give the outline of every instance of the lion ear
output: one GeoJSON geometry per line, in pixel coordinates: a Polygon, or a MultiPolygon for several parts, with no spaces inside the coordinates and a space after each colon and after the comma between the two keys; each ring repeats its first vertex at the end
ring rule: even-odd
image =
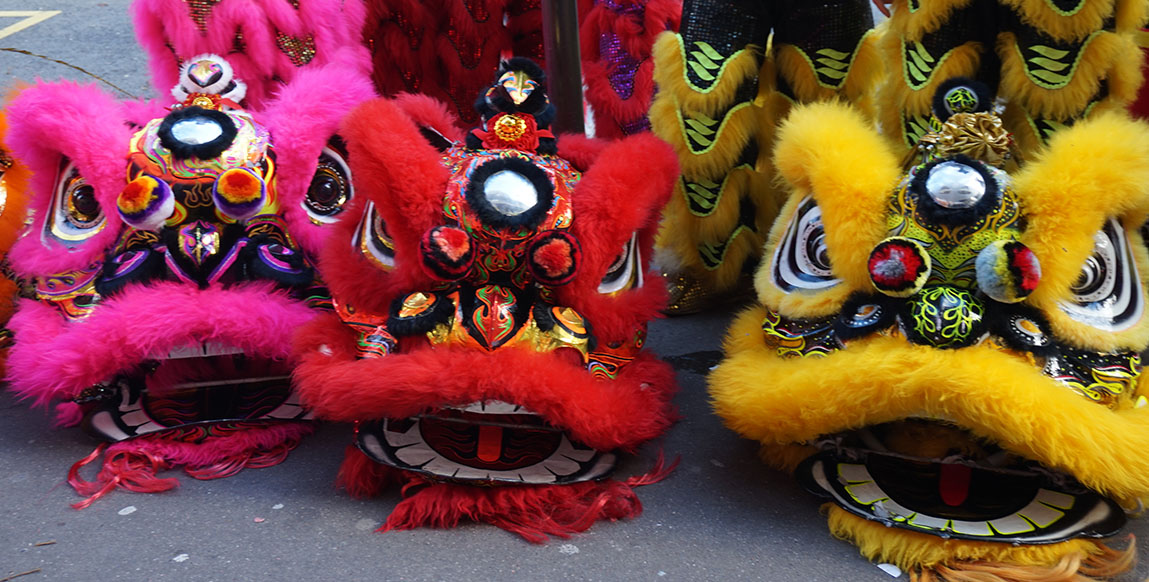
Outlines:
{"type": "Polygon", "coordinates": [[[805,317],[832,310],[851,292],[869,287],[867,264],[870,251],[887,235],[886,213],[889,196],[901,176],[897,157],[871,124],[856,110],[845,104],[829,102],[796,107],[779,130],[774,162],[777,170],[789,185],[789,200],[782,209],[771,231],[764,260],[756,278],[756,286],[763,301],[775,307],[786,304],[805,317]],[[834,277],[842,282],[823,292],[788,293],[769,282],[774,252],[801,208],[817,214],[825,233],[825,243],[834,277]]]}
{"type": "Polygon", "coordinates": [[[1075,294],[1074,288],[1091,277],[1092,270],[1115,268],[1122,274],[1107,273],[1106,278],[1117,276],[1119,288],[1129,287],[1118,303],[1128,306],[1145,304],[1142,279],[1149,270],[1149,262],[1139,230],[1149,214],[1149,126],[1119,113],[1105,113],[1055,133],[1048,145],[1015,176],[1014,185],[1020,196],[1027,224],[1022,240],[1040,260],[1043,279],[1028,301],[1045,311],[1058,334],[1083,347],[1107,351],[1112,349],[1141,348],[1149,337],[1149,319],[1130,310],[1113,320],[1095,317],[1071,317],[1076,311],[1072,306],[1085,300],[1075,294]]]}

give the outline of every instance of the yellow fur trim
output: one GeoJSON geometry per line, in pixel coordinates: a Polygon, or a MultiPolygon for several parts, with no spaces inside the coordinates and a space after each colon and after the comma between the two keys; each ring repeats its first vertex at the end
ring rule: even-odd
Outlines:
{"type": "Polygon", "coordinates": [[[954,580],[1058,582],[1083,582],[1091,578],[1077,577],[1079,572],[1088,575],[1113,575],[1130,569],[1135,561],[1136,550],[1134,542],[1124,551],[1111,550],[1098,541],[1078,539],[1052,544],[1014,546],[1010,544],[944,539],[935,536],[891,528],[850,514],[843,509],[830,505],[828,511],[829,526],[834,536],[851,542],[857,546],[862,555],[871,560],[892,563],[903,569],[912,572],[921,568],[942,569],[943,580],[954,580]],[[962,570],[970,571],[970,576],[960,577],[962,570]],[[960,563],[981,562],[962,568],[960,563]],[[980,570],[980,576],[972,574],[980,570]]]}
{"type": "Polygon", "coordinates": [[[1037,156],[1015,178],[1015,186],[1022,196],[1028,224],[1022,239],[1041,261],[1042,281],[1027,302],[1045,311],[1058,336],[1082,347],[1103,351],[1118,349],[1141,351],[1149,340],[1149,315],[1131,328],[1115,333],[1098,330],[1074,321],[1057,308],[1057,301],[1069,298],[1069,288],[1077,279],[1084,263],[1093,249],[1093,236],[1110,217],[1121,217],[1142,279],[1149,274],[1149,256],[1137,230],[1149,213],[1149,191],[1144,187],[1149,181],[1149,125],[1130,120],[1122,114],[1106,113],[1054,134],[1048,149],[1037,156]]]}
{"type": "MultiPolygon", "coordinates": [[[[654,78],[659,90],[655,102],[669,97],[675,99],[684,110],[714,116],[730,106],[738,89],[748,80],[758,74],[762,48],[755,45],[749,45],[726,58],[716,71],[711,72],[718,80],[705,90],[693,86],[686,77],[687,50],[680,35],[667,32],[659,36],[653,48],[654,68],[654,78]]],[[[692,51],[700,50],[696,47],[690,47],[692,51]]]]}
{"type": "Polygon", "coordinates": [[[752,102],[744,102],[737,105],[722,119],[715,119],[703,114],[689,115],[679,110],[677,102],[671,99],[656,99],[649,111],[653,133],[673,146],[678,156],[682,174],[696,180],[701,179],[721,181],[730,168],[737,162],[751,139],[758,139],[767,119],[765,109],[752,102]],[[703,150],[697,153],[688,146],[686,131],[691,131],[695,136],[708,142],[703,150]]]}
{"type": "Polygon", "coordinates": [[[1016,12],[1024,23],[1041,31],[1046,35],[1060,41],[1080,41],[1094,32],[1103,28],[1106,19],[1114,15],[1115,0],[1091,0],[1082,2],[1076,11],[1063,11],[1047,0],[999,0],[1016,12]]]}
{"type": "Polygon", "coordinates": [[[867,96],[876,85],[883,72],[883,63],[877,45],[878,36],[872,29],[860,38],[844,70],[847,74],[838,84],[833,86],[822,83],[814,70],[817,66],[810,56],[792,44],[776,45],[775,57],[779,74],[784,78],[793,91],[797,101],[806,102],[825,99],[841,94],[851,101],[867,96]]]}
{"type": "Polygon", "coordinates": [[[891,8],[891,25],[908,38],[912,40],[920,40],[922,36],[938,29],[948,23],[950,17],[955,10],[964,8],[970,4],[972,0],[922,0],[918,2],[920,6],[917,10],[910,13],[907,0],[895,0],[891,8]]]}
{"type": "Polygon", "coordinates": [[[1116,14],[1116,30],[1120,33],[1137,33],[1146,23],[1149,18],[1149,1],[1143,0],[1118,0],[1116,14]]]}
{"type": "Polygon", "coordinates": [[[744,436],[766,444],[804,442],[818,436],[913,417],[944,418],[1021,456],[1073,475],[1090,488],[1118,499],[1134,499],[1149,490],[1149,407],[1114,411],[1096,404],[1055,382],[1026,360],[986,347],[941,350],[910,344],[901,338],[874,336],[851,341],[848,347],[824,357],[782,359],[764,344],[761,327],[766,309],[756,306],[739,315],[725,339],[726,359],[709,375],[712,404],[727,426],[744,436]]]}
{"type": "Polygon", "coordinates": [[[1010,100],[1015,100],[1032,115],[1059,120],[1067,120],[1079,117],[1087,105],[1099,92],[1100,82],[1115,73],[1117,78],[1132,75],[1137,79],[1139,62],[1133,63],[1132,67],[1119,67],[1123,61],[1135,61],[1129,57],[1137,52],[1132,40],[1110,32],[1098,31],[1084,41],[1081,53],[1068,70],[1041,70],[1046,79],[1033,76],[1025,69],[1024,60],[1041,55],[1023,55],[1012,32],[999,35],[997,51],[1002,61],[1002,78],[999,90],[1001,96],[1010,100]],[[1059,77],[1069,78],[1064,84],[1048,81],[1059,77]]]}
{"type": "Polygon", "coordinates": [[[875,245],[888,235],[885,216],[888,199],[899,177],[897,158],[883,140],[857,111],[841,103],[819,103],[796,107],[779,131],[775,157],[776,169],[794,188],[770,234],[768,250],[776,248],[802,197],[812,195],[820,207],[834,274],[844,282],[833,288],[815,293],[784,293],[772,283],[769,259],[763,262],[756,276],[756,287],[762,302],[780,307],[787,313],[798,318],[834,313],[852,291],[872,288],[866,266],[869,255],[875,245]]]}
{"type": "Polygon", "coordinates": [[[676,263],[686,268],[710,290],[723,291],[732,287],[741,277],[744,262],[761,254],[763,236],[745,230],[739,231],[733,242],[726,246],[722,264],[715,269],[708,269],[701,259],[702,248],[722,246],[738,229],[742,197],[751,197],[757,210],[756,220],[758,232],[765,232],[777,214],[780,198],[767,175],[747,167],[739,167],[732,171],[713,214],[705,217],[694,216],[685,200],[681,182],[676,188],[676,195],[666,207],[657,243],[658,247],[674,255],[676,263]]]}
{"type": "MultiPolygon", "coordinates": [[[[896,13],[895,18],[887,22],[877,43],[883,59],[888,67],[886,81],[877,92],[877,102],[874,108],[878,111],[883,134],[901,153],[912,145],[907,139],[903,117],[907,115],[928,117],[931,113],[933,95],[937,87],[944,81],[954,77],[970,77],[979,69],[984,48],[980,43],[968,42],[953,49],[945,55],[931,55],[935,60],[935,66],[925,85],[916,91],[910,87],[903,48],[903,38],[910,38],[898,25],[896,13]]],[[[930,5],[926,3],[921,10],[930,5]]]]}

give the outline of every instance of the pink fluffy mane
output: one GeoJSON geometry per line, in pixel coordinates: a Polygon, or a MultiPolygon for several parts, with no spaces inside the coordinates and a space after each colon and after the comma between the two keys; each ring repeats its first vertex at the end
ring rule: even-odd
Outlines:
{"type": "Polygon", "coordinates": [[[325,65],[343,50],[353,51],[355,65],[364,75],[370,70],[370,56],[360,40],[366,9],[360,0],[222,0],[214,3],[191,3],[180,0],[138,0],[132,5],[138,41],[148,54],[153,83],[163,92],[176,85],[182,61],[204,53],[213,53],[225,56],[236,72],[236,76],[249,85],[245,105],[256,106],[271,96],[277,86],[292,79],[299,69],[325,65]]]}

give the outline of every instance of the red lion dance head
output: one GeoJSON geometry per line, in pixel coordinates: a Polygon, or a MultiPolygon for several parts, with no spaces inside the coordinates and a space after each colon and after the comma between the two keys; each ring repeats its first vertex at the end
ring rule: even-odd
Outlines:
{"type": "Polygon", "coordinates": [[[483,125],[464,142],[439,104],[417,97],[373,101],[355,110],[343,124],[360,196],[325,246],[321,260],[337,310],[310,322],[297,336],[300,364],[294,375],[303,400],[320,418],[356,422],[356,447],[349,447],[339,480],[353,495],[373,495],[390,482],[402,484],[405,497],[382,528],[452,527],[462,519],[492,523],[535,542],[584,530],[597,520],[632,517],[642,510],[630,487],[656,479],[656,474],[623,482],[607,480],[618,450],[628,451],[664,432],[672,420],[673,370],[643,348],[646,324],[665,301],[665,289],[646,272],[659,211],[671,189],[677,166],[671,148],[651,136],[636,136],[608,145],[566,136],[558,155],[539,153],[555,145],[532,113],[548,109],[536,68],[514,58],[483,101],[483,125]]]}
{"type": "Polygon", "coordinates": [[[170,490],[176,480],[156,478],[158,470],[181,465],[196,478],[221,477],[247,467],[277,464],[310,428],[306,415],[289,389],[291,332],[330,302],[311,261],[326,223],[335,222],[353,194],[341,139],[335,135],[340,119],[357,103],[371,97],[364,50],[355,44],[363,10],[351,1],[308,2],[310,14],[294,13],[287,2],[221,0],[207,14],[195,12],[200,4],[157,1],[136,4],[137,24],[144,44],[155,49],[158,14],[166,14],[163,54],[176,56],[177,100],[165,109],[154,103],[119,103],[95,87],[67,83],[34,85],[10,104],[10,148],[35,174],[30,186],[33,220],[10,254],[13,269],[34,288],[34,298],[22,301],[11,323],[16,339],[10,355],[8,382],[18,394],[39,404],[59,403],[61,424],[81,423],[88,432],[111,443],[96,482],[83,481],[77,470],[101,451],[75,466],[68,480],[90,501],[119,486],[138,491],[170,490]],[[304,66],[287,70],[259,60],[257,48],[282,35],[309,38],[311,54],[304,66]],[[311,29],[306,17],[320,19],[323,28],[311,29]]]}

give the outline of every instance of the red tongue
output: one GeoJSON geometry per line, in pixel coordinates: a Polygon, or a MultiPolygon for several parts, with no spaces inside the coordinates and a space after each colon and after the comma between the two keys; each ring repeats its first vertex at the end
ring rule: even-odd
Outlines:
{"type": "Polygon", "coordinates": [[[477,456],[480,460],[490,463],[498,461],[500,459],[502,447],[502,436],[503,428],[498,426],[484,425],[479,425],[477,456]]]}
{"type": "Polygon", "coordinates": [[[959,506],[967,500],[972,472],[970,467],[958,464],[942,464],[939,480],[939,492],[944,503],[952,507],[959,506]]]}

